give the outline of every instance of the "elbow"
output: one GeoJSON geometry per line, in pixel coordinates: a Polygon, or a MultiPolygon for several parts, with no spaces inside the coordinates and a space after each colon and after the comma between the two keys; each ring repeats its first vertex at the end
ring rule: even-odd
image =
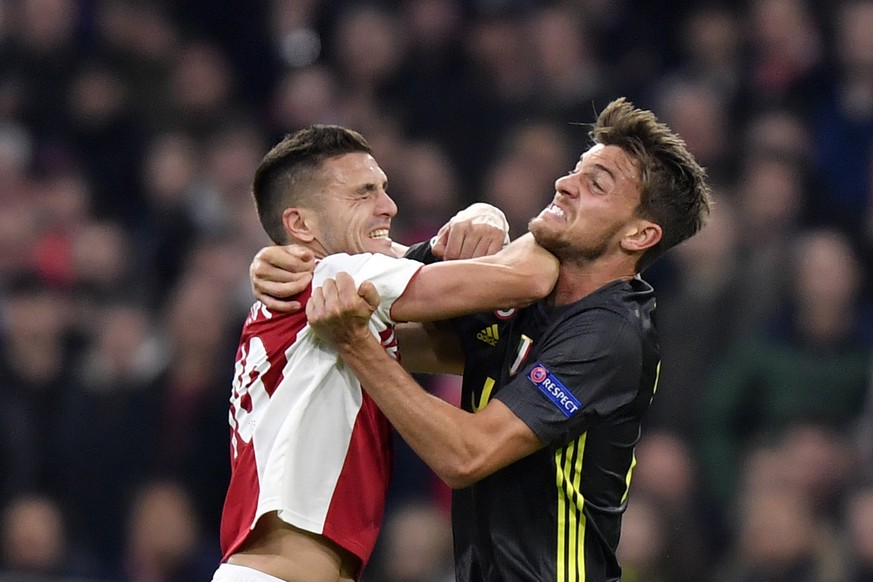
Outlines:
{"type": "Polygon", "coordinates": [[[451,465],[447,465],[435,471],[441,480],[450,488],[454,490],[468,487],[474,484],[480,480],[485,476],[480,466],[471,462],[465,463],[455,463],[451,465]]]}
{"type": "Polygon", "coordinates": [[[544,251],[528,259],[523,266],[519,269],[519,274],[525,282],[521,285],[526,289],[532,302],[544,298],[550,294],[557,280],[559,272],[559,263],[556,257],[544,251]]]}
{"type": "Polygon", "coordinates": [[[557,270],[555,270],[554,275],[548,274],[531,277],[531,290],[532,301],[536,301],[547,297],[551,292],[555,284],[557,277],[557,270]]]}
{"type": "Polygon", "coordinates": [[[557,279],[557,268],[553,272],[545,272],[540,268],[526,273],[520,273],[519,281],[515,289],[519,292],[518,303],[515,307],[522,307],[531,304],[548,296],[551,292],[557,279]]]}
{"type": "Polygon", "coordinates": [[[457,474],[438,474],[441,479],[450,489],[455,490],[462,489],[471,486],[479,480],[468,476],[457,474]]]}
{"type": "Polygon", "coordinates": [[[466,488],[474,484],[477,480],[457,479],[450,479],[442,478],[443,482],[452,490],[458,490],[466,488]]]}

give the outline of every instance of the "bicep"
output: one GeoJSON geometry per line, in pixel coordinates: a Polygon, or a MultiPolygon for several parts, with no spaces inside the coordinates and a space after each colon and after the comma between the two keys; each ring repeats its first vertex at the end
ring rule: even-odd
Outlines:
{"type": "Polygon", "coordinates": [[[536,299],[530,291],[531,286],[524,276],[510,267],[491,261],[487,258],[437,263],[424,266],[411,281],[402,294],[392,305],[391,314],[395,321],[434,321],[479,312],[528,304],[536,299]]]}
{"type": "Polygon", "coordinates": [[[501,401],[493,399],[480,411],[472,415],[473,423],[476,428],[476,440],[479,444],[479,460],[472,476],[472,481],[477,481],[543,448],[544,444],[526,423],[501,401]]]}

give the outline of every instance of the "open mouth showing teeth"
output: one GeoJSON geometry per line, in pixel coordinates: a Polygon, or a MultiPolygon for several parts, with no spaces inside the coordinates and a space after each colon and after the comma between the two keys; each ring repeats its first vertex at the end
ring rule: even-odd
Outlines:
{"type": "Polygon", "coordinates": [[[553,215],[557,217],[564,218],[565,215],[563,209],[553,204],[551,204],[546,208],[546,212],[553,215]]]}
{"type": "Polygon", "coordinates": [[[389,234],[389,229],[378,229],[369,233],[369,239],[387,239],[389,234]]]}

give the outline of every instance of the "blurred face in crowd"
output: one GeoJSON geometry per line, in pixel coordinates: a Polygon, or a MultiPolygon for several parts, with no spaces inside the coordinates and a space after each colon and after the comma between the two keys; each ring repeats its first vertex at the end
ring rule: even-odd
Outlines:
{"type": "Polygon", "coordinates": [[[367,153],[351,153],[328,159],[322,164],[320,184],[320,191],[314,196],[316,210],[300,209],[310,222],[315,250],[326,255],[341,252],[353,254],[363,252],[391,254],[392,241],[389,235],[392,218],[397,214],[397,207],[386,191],[387,177],[374,158],[367,153]]]}

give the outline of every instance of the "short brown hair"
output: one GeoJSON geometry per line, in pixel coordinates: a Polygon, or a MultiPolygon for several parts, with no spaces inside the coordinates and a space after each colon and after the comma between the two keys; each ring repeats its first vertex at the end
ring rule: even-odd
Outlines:
{"type": "Polygon", "coordinates": [[[599,116],[589,135],[597,144],[619,146],[636,161],[640,170],[641,199],[637,214],[660,225],[662,229],[662,240],[643,254],[636,267],[641,272],[669,249],[694,235],[706,224],[713,205],[712,196],[706,173],[688,150],[684,140],[663,123],[650,111],[637,108],[623,97],[609,103],[599,116]]]}
{"type": "Polygon", "coordinates": [[[285,208],[302,203],[311,193],[312,180],[320,166],[325,160],[350,153],[372,153],[370,146],[361,134],[353,130],[334,125],[314,125],[287,135],[266,154],[256,170],[252,187],[252,193],[261,223],[268,236],[276,243],[282,244],[288,241],[282,218],[285,208]]]}

